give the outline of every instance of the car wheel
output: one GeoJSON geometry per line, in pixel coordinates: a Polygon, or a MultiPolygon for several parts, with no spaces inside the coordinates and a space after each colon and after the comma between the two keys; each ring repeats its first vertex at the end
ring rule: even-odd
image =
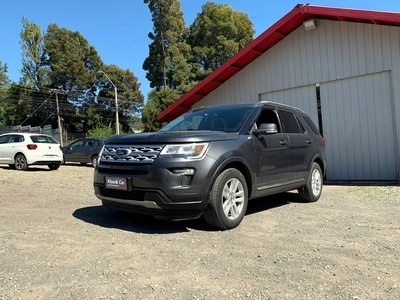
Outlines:
{"type": "Polygon", "coordinates": [[[210,195],[209,202],[203,214],[206,221],[209,225],[222,229],[231,229],[237,227],[241,222],[246,212],[248,203],[248,194],[247,185],[244,177],[241,172],[235,169],[227,169],[218,176],[214,184],[210,195]]]}
{"type": "Polygon", "coordinates": [[[22,154],[18,154],[15,156],[14,163],[15,169],[22,171],[24,171],[28,169],[28,165],[25,156],[22,154]]]}
{"type": "Polygon", "coordinates": [[[62,164],[65,165],[66,163],[65,157],[63,157],[62,164]]]}
{"type": "Polygon", "coordinates": [[[96,154],[94,157],[93,155],[91,162],[92,162],[92,166],[95,168],[97,164],[98,157],[96,154]]]}
{"type": "Polygon", "coordinates": [[[48,166],[50,170],[57,170],[60,166],[60,164],[49,164],[48,166]]]}
{"type": "Polygon", "coordinates": [[[321,169],[319,165],[320,164],[318,164],[314,162],[311,167],[311,171],[310,172],[309,177],[305,186],[298,190],[300,198],[304,201],[309,202],[316,202],[320,197],[322,192],[323,182],[323,178],[321,169]]]}

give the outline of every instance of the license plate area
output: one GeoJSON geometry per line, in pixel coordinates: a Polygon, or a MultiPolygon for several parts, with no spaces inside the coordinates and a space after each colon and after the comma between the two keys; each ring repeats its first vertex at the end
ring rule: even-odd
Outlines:
{"type": "Polygon", "coordinates": [[[127,180],[126,178],[116,177],[105,177],[105,187],[108,189],[127,190],[127,180]]]}

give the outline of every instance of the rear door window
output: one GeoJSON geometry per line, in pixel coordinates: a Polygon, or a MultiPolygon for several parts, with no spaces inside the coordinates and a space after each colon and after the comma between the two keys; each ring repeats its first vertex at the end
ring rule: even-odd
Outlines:
{"type": "Polygon", "coordinates": [[[286,133],[304,133],[305,131],[304,127],[300,124],[299,123],[295,115],[292,113],[284,111],[280,111],[279,114],[281,118],[281,120],[283,124],[284,129],[286,133]]]}
{"type": "Polygon", "coordinates": [[[19,143],[24,141],[24,137],[21,135],[11,135],[9,140],[8,143],[19,143]]]}

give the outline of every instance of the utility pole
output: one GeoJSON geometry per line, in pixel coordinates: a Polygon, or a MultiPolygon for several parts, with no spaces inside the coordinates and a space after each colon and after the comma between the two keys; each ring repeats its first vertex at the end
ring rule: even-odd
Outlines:
{"type": "Polygon", "coordinates": [[[50,91],[55,93],[56,97],[56,105],[57,117],[58,125],[59,135],[60,145],[63,146],[63,136],[62,131],[61,120],[59,110],[58,93],[60,92],[64,93],[62,94],[69,92],[67,91],[56,89],[51,89],[50,91]]]}
{"type": "Polygon", "coordinates": [[[117,91],[117,87],[115,85],[107,75],[104,71],[100,70],[98,71],[102,73],[105,75],[105,76],[113,86],[114,87],[115,99],[115,107],[116,111],[115,115],[116,121],[116,135],[119,135],[119,121],[118,106],[117,91]]]}
{"type": "Polygon", "coordinates": [[[59,111],[58,94],[58,90],[55,91],[56,95],[56,105],[57,111],[58,127],[59,133],[60,145],[63,146],[63,141],[62,130],[60,116],[59,111]]]}
{"type": "MultiPolygon", "coordinates": [[[[117,89],[115,85],[113,84],[114,85],[115,95],[115,102],[116,116],[115,114],[116,120],[116,135],[119,135],[119,119],[118,106],[117,93],[117,89]]],[[[111,80],[110,81],[111,83],[111,80]]]]}

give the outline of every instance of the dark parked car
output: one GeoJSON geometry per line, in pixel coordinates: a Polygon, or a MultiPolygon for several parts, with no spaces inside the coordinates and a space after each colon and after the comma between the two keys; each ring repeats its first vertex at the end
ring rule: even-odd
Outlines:
{"type": "Polygon", "coordinates": [[[95,167],[97,163],[97,159],[104,145],[104,139],[94,138],[82,138],[84,139],[79,139],[62,148],[64,159],[63,163],[70,162],[78,162],[84,164],[91,163],[95,167]]]}
{"type": "Polygon", "coordinates": [[[310,203],[319,200],[322,191],[325,168],[324,150],[326,142],[309,116],[299,109],[289,106],[271,102],[232,104],[197,108],[177,118],[158,132],[116,136],[108,139],[99,159],[94,175],[94,186],[95,194],[103,203],[105,207],[152,215],[156,218],[176,220],[196,218],[202,215],[209,224],[221,229],[229,229],[238,226],[246,213],[248,200],[291,190],[298,190],[300,198],[310,203]]]}

